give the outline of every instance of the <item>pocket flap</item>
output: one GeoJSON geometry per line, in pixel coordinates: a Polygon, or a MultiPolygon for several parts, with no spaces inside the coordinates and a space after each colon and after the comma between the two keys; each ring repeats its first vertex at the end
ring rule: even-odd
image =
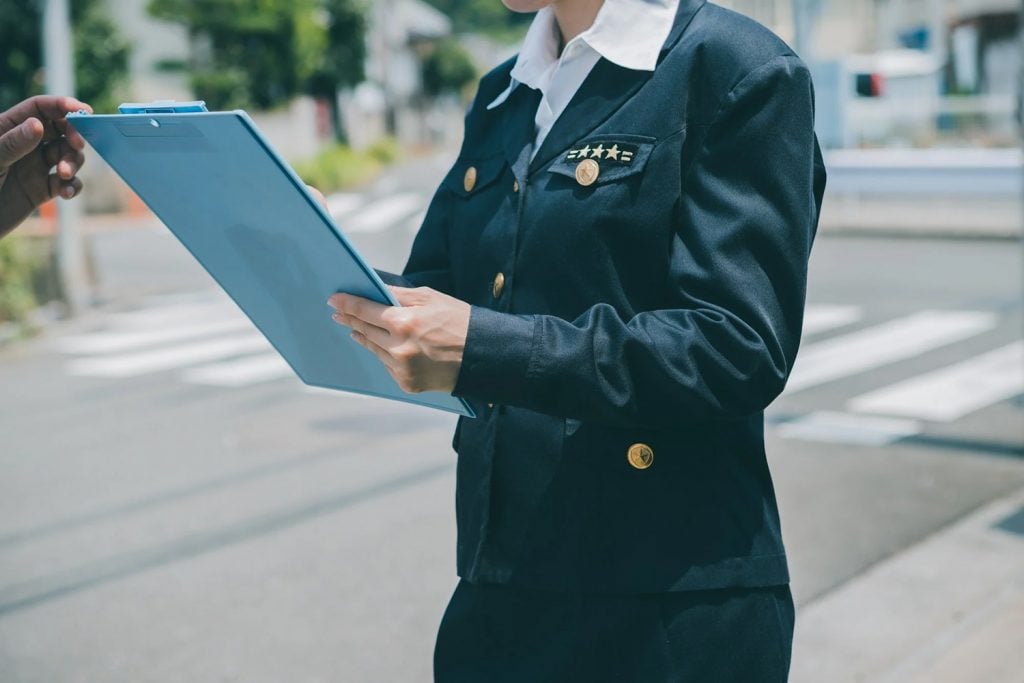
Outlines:
{"type": "Polygon", "coordinates": [[[656,143],[656,139],[652,137],[632,134],[601,134],[587,137],[566,150],[548,167],[548,172],[558,174],[578,180],[577,169],[586,160],[592,168],[596,163],[597,177],[593,180],[582,184],[600,184],[632,175],[642,171],[656,143]]]}
{"type": "Polygon", "coordinates": [[[470,159],[458,158],[448,178],[448,185],[455,194],[464,197],[470,196],[491,184],[501,176],[507,164],[505,156],[500,155],[479,159],[470,159]]]}

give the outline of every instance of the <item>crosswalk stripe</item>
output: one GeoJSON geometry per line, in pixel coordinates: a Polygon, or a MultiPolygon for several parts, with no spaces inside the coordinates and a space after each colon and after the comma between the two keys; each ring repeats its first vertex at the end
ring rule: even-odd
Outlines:
{"type": "Polygon", "coordinates": [[[78,359],[70,362],[68,368],[69,372],[74,375],[84,376],[122,378],[186,367],[205,362],[242,354],[266,350],[270,345],[260,333],[248,333],[246,334],[140,352],[95,358],[78,359]]]}
{"type": "Polygon", "coordinates": [[[968,311],[924,311],[873,327],[812,344],[801,349],[784,392],[789,394],[904,359],[976,335],[995,326],[997,319],[992,313],[968,311]]]}
{"type": "Polygon", "coordinates": [[[109,314],[106,320],[109,327],[121,330],[150,330],[155,327],[172,327],[178,324],[190,324],[202,321],[245,317],[239,308],[226,295],[209,301],[184,304],[177,304],[152,308],[146,308],[135,311],[109,314]]]}
{"type": "Polygon", "coordinates": [[[326,197],[326,201],[328,210],[332,217],[337,218],[349,214],[362,204],[364,200],[363,195],[354,193],[335,193],[326,197]]]}
{"type": "Polygon", "coordinates": [[[403,193],[382,197],[357,212],[348,220],[340,224],[342,231],[348,233],[370,233],[383,231],[391,227],[397,222],[413,213],[422,206],[423,199],[419,193],[403,193]]]}
{"type": "Polygon", "coordinates": [[[185,382],[224,387],[240,387],[275,380],[294,375],[293,370],[279,354],[273,352],[190,368],[182,373],[181,377],[185,382]]]}
{"type": "Polygon", "coordinates": [[[803,335],[812,335],[854,323],[861,319],[863,314],[861,307],[846,305],[808,304],[805,309],[803,325],[803,335]]]}
{"type": "Polygon", "coordinates": [[[57,350],[66,354],[94,355],[120,352],[172,342],[179,342],[203,337],[207,337],[253,327],[251,323],[246,317],[234,316],[227,319],[210,321],[203,323],[166,326],[159,329],[117,332],[105,332],[66,336],[56,340],[54,345],[57,350]]]}
{"type": "Polygon", "coordinates": [[[855,397],[849,401],[848,408],[860,412],[899,415],[937,421],[952,421],[977,410],[1024,393],[1024,342],[1017,342],[954,365],[855,397]]]}
{"type": "Polygon", "coordinates": [[[779,425],[776,430],[779,435],[785,438],[871,446],[882,446],[906,437],[915,435],[921,431],[921,424],[913,420],[865,416],[833,411],[816,411],[779,425]]]}

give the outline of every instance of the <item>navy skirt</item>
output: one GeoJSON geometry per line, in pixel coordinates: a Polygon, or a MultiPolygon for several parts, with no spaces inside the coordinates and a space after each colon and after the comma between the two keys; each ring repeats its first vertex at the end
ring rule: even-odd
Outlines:
{"type": "Polygon", "coordinates": [[[473,584],[460,579],[440,624],[434,655],[435,683],[595,683],[786,682],[789,670],[794,622],[794,605],[788,585],[752,588],[735,588],[632,595],[608,595],[551,593],[495,584],[473,584]]]}

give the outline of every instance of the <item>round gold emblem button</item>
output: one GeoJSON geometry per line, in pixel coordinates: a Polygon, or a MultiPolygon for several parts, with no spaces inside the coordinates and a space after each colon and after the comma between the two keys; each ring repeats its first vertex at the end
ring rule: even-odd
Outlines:
{"type": "Polygon", "coordinates": [[[641,469],[647,469],[653,462],[654,453],[652,448],[646,444],[642,443],[636,443],[629,447],[627,454],[628,461],[634,468],[641,469]]]}
{"type": "Polygon", "coordinates": [[[477,179],[477,169],[471,165],[466,171],[464,177],[464,187],[466,192],[471,192],[475,186],[477,179]]]}
{"type": "Polygon", "coordinates": [[[502,272],[498,272],[496,275],[492,284],[492,293],[494,298],[498,298],[502,293],[505,281],[505,277],[502,272]]]}
{"type": "Polygon", "coordinates": [[[590,159],[585,159],[576,166],[575,173],[575,177],[578,183],[583,186],[589,186],[596,182],[600,173],[600,167],[597,161],[590,159]]]}

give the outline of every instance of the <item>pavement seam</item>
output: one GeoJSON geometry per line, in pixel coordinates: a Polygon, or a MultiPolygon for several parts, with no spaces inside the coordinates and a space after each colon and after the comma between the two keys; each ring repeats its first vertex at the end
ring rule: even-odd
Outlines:
{"type": "Polygon", "coordinates": [[[1024,538],[994,527],[998,522],[1024,507],[1024,488],[1019,488],[966,514],[914,544],[874,564],[801,608],[797,621],[792,681],[907,681],[906,674],[934,662],[935,655],[947,653],[985,625],[1020,590],[1024,590],[1024,538]]]}

